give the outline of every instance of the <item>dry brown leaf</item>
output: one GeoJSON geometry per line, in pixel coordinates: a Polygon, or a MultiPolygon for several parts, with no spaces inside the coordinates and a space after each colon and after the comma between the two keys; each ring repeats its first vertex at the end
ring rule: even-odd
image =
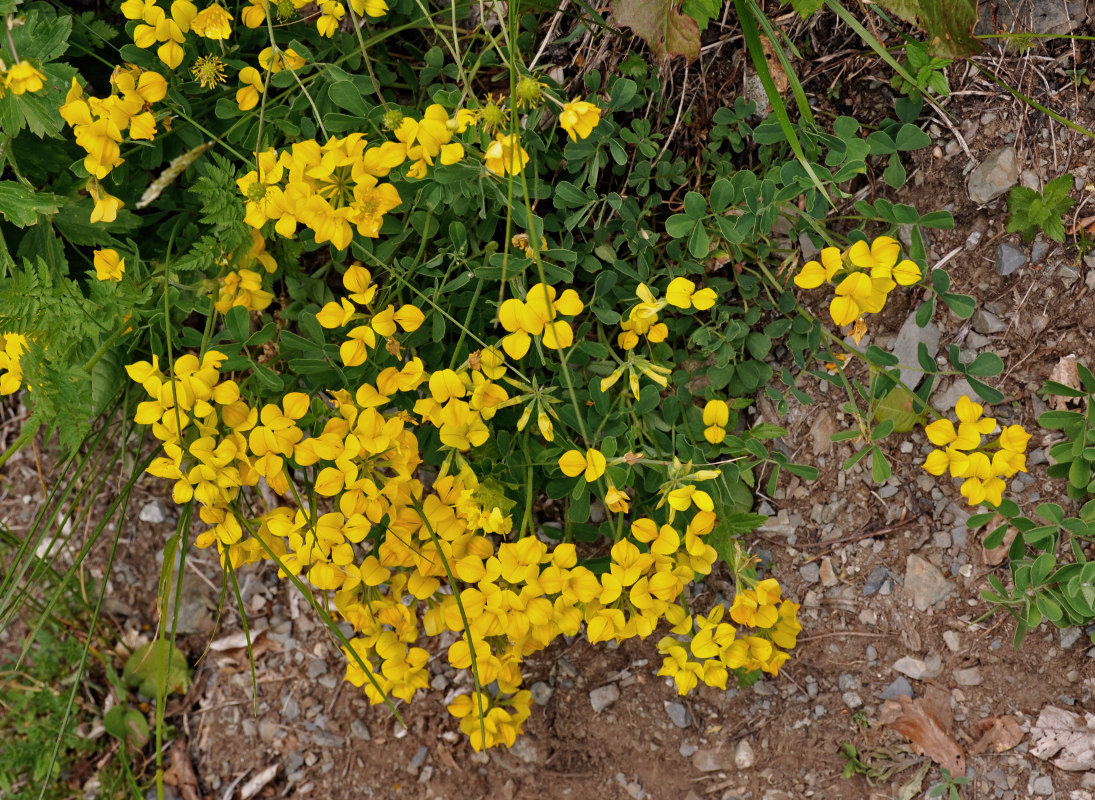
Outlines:
{"type": "Polygon", "coordinates": [[[163,780],[165,784],[176,787],[184,800],[202,800],[201,792],[198,784],[198,780],[189,755],[186,738],[181,736],[173,742],[170,754],[170,764],[164,771],[163,780]]]}
{"type": "MultiPolygon", "coordinates": [[[[219,666],[236,666],[249,663],[249,656],[246,644],[246,639],[241,632],[223,637],[210,644],[210,649],[218,653],[217,662],[219,666]]],[[[257,661],[259,657],[268,652],[280,652],[281,648],[277,642],[269,637],[265,631],[261,631],[257,634],[252,636],[250,656],[257,661]]]]}
{"type": "Polygon", "coordinates": [[[767,36],[761,35],[760,38],[766,62],[773,81],[780,95],[782,96],[786,95],[789,85],[789,81],[780,61],[777,52],[777,46],[773,44],[767,36]]]}
{"type": "Polygon", "coordinates": [[[1047,706],[1042,709],[1035,725],[1031,729],[1031,754],[1043,760],[1052,759],[1052,763],[1059,768],[1070,771],[1085,771],[1095,769],[1095,714],[1086,712],[1082,715],[1052,706],[1047,706]]]}
{"type": "Polygon", "coordinates": [[[952,723],[948,694],[934,687],[928,686],[924,697],[913,700],[905,696],[899,696],[894,700],[885,701],[880,714],[880,722],[896,731],[910,741],[916,751],[927,756],[956,775],[965,774],[965,759],[963,751],[951,733],[952,723]]]}
{"type": "Polygon", "coordinates": [[[277,773],[279,768],[279,764],[274,764],[267,767],[244,784],[240,790],[240,800],[250,800],[255,796],[273,780],[277,773]]]}
{"type": "MultiPolygon", "coordinates": [[[[989,549],[982,544],[981,552],[983,565],[996,566],[1002,563],[1007,558],[1008,552],[1017,534],[1017,530],[1013,527],[1008,527],[1001,542],[997,547],[989,549]]],[[[986,535],[990,534],[994,531],[1004,522],[1004,518],[997,512],[984,528],[986,535]]]]}
{"type": "Polygon", "coordinates": [[[971,754],[977,755],[990,751],[997,753],[1004,752],[1013,748],[1021,742],[1024,734],[1017,720],[1009,715],[986,718],[974,725],[971,733],[977,737],[977,741],[968,749],[971,754]]]}
{"type": "MultiPolygon", "coordinates": [[[[1061,358],[1049,375],[1049,380],[1063,384],[1078,391],[1083,391],[1077,369],[1077,357],[1073,353],[1061,358]]],[[[1067,410],[1071,407],[1068,405],[1070,398],[1059,396],[1053,396],[1051,403],[1052,408],[1056,410],[1067,410]]]]}

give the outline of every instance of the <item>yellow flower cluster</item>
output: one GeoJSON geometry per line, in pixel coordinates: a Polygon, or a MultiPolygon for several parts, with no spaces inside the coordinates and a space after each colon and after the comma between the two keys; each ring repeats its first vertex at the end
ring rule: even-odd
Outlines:
{"type": "Polygon", "coordinates": [[[679,613],[670,619],[674,636],[662,637],[657,647],[665,656],[659,675],[672,677],[681,695],[687,694],[701,682],[709,686],[725,689],[729,671],[737,669],[751,671],[759,669],[774,675],[790,657],[787,651],[795,647],[801,627],[797,619],[799,604],[781,600],[781,590],[777,580],[769,578],[758,582],[753,589],[738,590],[730,612],[731,619],[743,628],[755,628],[756,634],[739,637],[739,628],[723,621],[725,606],[716,605],[707,616],[679,613]]]}
{"type": "MultiPolygon", "coordinates": [[[[276,559],[281,575],[301,576],[317,591],[332,592],[336,614],[354,627],[345,679],[362,688],[372,703],[382,702],[386,696],[411,700],[418,689],[426,689],[428,651],[417,644],[421,637],[457,633],[446,660],[455,668],[473,670],[477,691],[449,704],[475,748],[512,743],[530,710],[520,663],[558,637],[578,635],[583,625],[591,642],[649,636],[665,617],[678,632],[691,620],[680,596],[686,584],[709,573],[717,556],[706,540],[717,520],[708,497],[690,485],[670,491],[669,502],[681,513],[696,508],[675,524],[659,524],[649,517],[633,521],[627,534],[612,546],[607,569],[599,577],[578,562],[578,552],[571,542],[550,547],[532,534],[508,542],[513,518],[485,498],[475,474],[465,464],[456,473],[445,470],[428,487],[417,477],[422,460],[414,427],[429,424],[440,430],[442,444],[457,449],[484,442],[490,433],[485,424],[508,395],[487,375],[500,376],[498,360],[476,358],[477,366],[427,373],[417,358],[382,370],[353,394],[343,390],[315,403],[300,392],[287,394],[279,404],[250,407],[218,370],[225,357],[215,350],[201,358],[184,354],[166,376],[155,363],[139,362],[126,368],[152,399],[139,405],[135,420],[151,426],[165,453],[150,464],[149,473],[173,480],[176,503],[195,499],[208,529],[196,538],[198,547],[215,546],[234,567],[261,559],[276,559]],[[240,489],[263,480],[279,495],[319,496],[319,508],[276,506],[250,519],[238,508],[240,489]],[[309,475],[309,485],[297,486],[300,475],[309,475]]],[[[769,621],[767,606],[779,600],[767,582],[740,595],[731,614],[739,624],[763,628],[760,640],[790,646],[777,636],[790,631],[793,645],[793,603],[769,621]]],[[[781,656],[747,637],[718,656],[730,668],[778,670],[781,656]]],[[[347,284],[356,304],[370,302],[376,290],[359,266],[347,284]]],[[[578,453],[587,476],[604,474],[603,453],[578,453]]]]}
{"type": "Polygon", "coordinates": [[[928,454],[922,468],[931,474],[939,477],[949,470],[952,477],[964,479],[960,492],[972,507],[985,502],[997,507],[1001,502],[1006,479],[1021,471],[1026,472],[1026,448],[1031,436],[1021,425],[1011,425],[1000,429],[995,418],[983,417],[983,407],[964,395],[956,405],[955,410],[959,423],[956,429],[950,419],[939,419],[925,427],[925,432],[931,442],[939,448],[928,454]],[[983,436],[991,435],[999,430],[999,436],[994,440],[983,444],[983,436]]]}
{"type": "Polygon", "coordinates": [[[586,308],[574,289],[565,289],[560,296],[553,286],[537,283],[528,290],[525,300],[511,298],[504,301],[499,309],[499,321],[508,334],[501,341],[502,348],[511,358],[520,359],[528,352],[533,337],[539,336],[545,348],[556,350],[573,345],[573,330],[569,322],[558,317],[563,316],[576,316],[586,308]]]}
{"type": "Polygon", "coordinates": [[[111,78],[113,93],[105,98],[85,97],[83,89],[74,78],[59,114],[73,130],[76,143],[87,152],[83,165],[90,176],[87,187],[95,202],[91,222],[113,222],[123,203],[106,192],[98,182],[123,162],[120,149],[126,129],[131,140],[154,140],[158,127],[150,107],[167,95],[167,82],[163,76],[153,71],[144,71],[131,65],[116,68],[111,78]]]}
{"type": "Polygon", "coordinates": [[[9,395],[18,391],[22,384],[23,374],[21,359],[27,348],[27,341],[23,335],[15,333],[5,333],[0,336],[3,341],[3,346],[0,350],[0,395],[9,395]]]}
{"type": "Polygon", "coordinates": [[[252,243],[248,250],[234,262],[232,269],[219,279],[219,288],[215,298],[215,309],[223,315],[233,306],[241,306],[250,311],[261,311],[268,307],[275,295],[263,289],[263,274],[253,268],[259,266],[268,274],[277,272],[277,265],[272,255],[265,250],[266,241],[257,230],[251,230],[252,243]]]}
{"type": "Polygon", "coordinates": [[[617,342],[621,349],[632,350],[641,342],[640,337],[645,337],[649,343],[658,343],[664,341],[669,333],[666,324],[659,321],[659,314],[668,304],[681,309],[707,310],[713,307],[717,299],[716,293],[709,287],[697,291],[695,282],[683,277],[678,277],[669,282],[664,299],[657,299],[646,284],[640,283],[636,291],[636,295],[640,302],[630,308],[626,318],[621,324],[622,333],[618,335],[617,342]]]}
{"type": "Polygon", "coordinates": [[[837,281],[829,310],[834,323],[841,326],[855,324],[856,343],[866,331],[861,318],[866,314],[879,312],[883,307],[889,292],[899,285],[908,286],[917,283],[921,277],[921,270],[916,263],[908,259],[900,260],[900,244],[889,236],[880,236],[869,245],[864,241],[857,241],[844,253],[835,247],[826,247],[821,252],[819,261],[808,261],[794,278],[794,283],[801,288],[808,289],[816,288],[827,282],[837,281]]]}
{"type": "MultiPolygon", "coordinates": [[[[340,358],[346,367],[355,367],[365,363],[370,350],[376,349],[378,337],[387,338],[393,337],[398,328],[406,332],[417,330],[424,320],[423,312],[414,305],[406,304],[397,309],[391,304],[383,310],[370,316],[367,323],[357,325],[350,330],[340,348],[340,358]]],[[[316,316],[323,328],[333,329],[340,328],[364,317],[359,308],[370,305],[375,297],[377,288],[368,269],[356,262],[349,266],[343,276],[343,284],[348,293],[348,297],[327,303],[316,316]]]]}
{"type": "Polygon", "coordinates": [[[29,62],[22,60],[5,70],[2,60],[0,63],[0,98],[8,91],[15,95],[19,95],[36,92],[42,89],[45,83],[46,76],[37,69],[29,62]]]}
{"type": "Polygon", "coordinates": [[[317,242],[330,242],[340,250],[348,248],[355,229],[363,236],[377,237],[386,213],[399,205],[401,200],[394,185],[379,181],[403,161],[402,155],[390,146],[367,148],[364,136],[356,133],[343,137],[333,137],[321,145],[313,139],[297,143],[278,154],[273,149],[257,154],[257,168],[238,180],[237,185],[246,198],[246,223],[257,229],[272,220],[277,233],[286,238],[294,237],[299,223],[312,230],[317,242]]]}
{"type": "MultiPolygon", "coordinates": [[[[282,11],[288,4],[295,12],[310,4],[310,0],[288,0],[282,3],[270,3],[266,0],[248,0],[249,4],[241,13],[241,20],[247,28],[257,28],[266,24],[267,6],[271,5],[277,9],[279,17],[287,16],[282,11]]],[[[318,7],[319,14],[316,19],[316,27],[320,34],[326,37],[332,37],[339,28],[346,14],[346,4],[337,0],[319,0],[318,7]]],[[[364,16],[379,18],[385,16],[389,8],[384,0],[349,0],[349,4],[359,19],[364,16]]]]}

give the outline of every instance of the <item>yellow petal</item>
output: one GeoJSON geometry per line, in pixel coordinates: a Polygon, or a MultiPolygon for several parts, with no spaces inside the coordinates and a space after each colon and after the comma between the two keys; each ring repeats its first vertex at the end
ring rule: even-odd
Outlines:
{"type": "Polygon", "coordinates": [[[578,449],[572,449],[565,452],[559,459],[559,466],[562,472],[568,477],[576,477],[586,471],[587,467],[586,459],[578,449]]]}

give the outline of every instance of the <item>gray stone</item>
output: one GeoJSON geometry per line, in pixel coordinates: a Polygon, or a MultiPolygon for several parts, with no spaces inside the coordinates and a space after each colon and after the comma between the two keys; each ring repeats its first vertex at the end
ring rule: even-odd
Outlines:
{"type": "Polygon", "coordinates": [[[325,660],[317,658],[309,662],[307,673],[309,679],[315,679],[328,672],[328,666],[325,660]]]}
{"type": "Polygon", "coordinates": [[[167,521],[167,516],[159,500],[153,499],[145,504],[141,509],[139,513],[139,520],[151,524],[159,524],[167,521]]]}
{"type": "Polygon", "coordinates": [[[1063,650],[1070,650],[1080,638],[1082,634],[1081,628],[1075,627],[1070,627],[1060,631],[1060,645],[1063,650]]]}
{"type": "Polygon", "coordinates": [[[819,565],[815,562],[810,562],[799,568],[800,575],[807,584],[817,583],[819,580],[819,565]]]}
{"type": "Polygon", "coordinates": [[[958,686],[979,686],[982,682],[982,677],[977,667],[972,667],[968,668],[954,670],[954,677],[955,681],[958,686]]]}
{"type": "Polygon", "coordinates": [[[858,693],[849,691],[842,694],[842,700],[847,707],[852,710],[857,710],[863,706],[864,702],[858,693]]]}
{"type": "Polygon", "coordinates": [[[1008,323],[996,315],[982,308],[978,308],[974,313],[971,320],[972,327],[977,332],[987,336],[1005,332],[1008,327],[1008,323]]]}
{"type": "Polygon", "coordinates": [[[974,398],[975,394],[968,381],[964,377],[956,380],[949,384],[946,389],[938,392],[934,397],[934,407],[941,412],[948,411],[954,409],[959,399],[964,395],[974,398]]]}
{"type": "Polygon", "coordinates": [[[960,645],[960,638],[958,633],[952,630],[948,630],[941,635],[948,648],[953,652],[958,652],[960,645]]]}
{"type": "Polygon", "coordinates": [[[942,670],[942,658],[935,654],[931,654],[925,660],[909,656],[903,657],[894,663],[893,669],[915,680],[927,680],[938,676],[942,670]]]}
{"type": "Polygon", "coordinates": [[[526,763],[533,764],[537,764],[543,761],[544,756],[537,747],[531,737],[527,736],[519,736],[513,746],[509,748],[509,752],[526,763]]]}
{"type": "Polygon", "coordinates": [[[590,701],[594,711],[598,713],[612,705],[620,696],[620,692],[618,688],[615,684],[609,684],[590,691],[589,695],[590,701]]]}
{"type": "Polygon", "coordinates": [[[907,559],[904,589],[918,611],[924,611],[946,599],[954,590],[954,584],[947,580],[940,570],[924,559],[914,554],[910,554],[907,559]]]}
{"type": "Polygon", "coordinates": [[[740,770],[749,769],[756,763],[756,757],[754,751],[748,740],[742,739],[738,744],[735,751],[734,760],[735,766],[740,770]]]}
{"type": "Polygon", "coordinates": [[[423,745],[419,747],[406,768],[409,773],[413,774],[417,774],[418,770],[422,767],[429,752],[429,748],[423,745]]]}
{"type": "Polygon", "coordinates": [[[856,676],[850,673],[842,673],[838,679],[838,688],[842,691],[849,691],[858,690],[860,687],[860,681],[856,676]]]}
{"type": "Polygon", "coordinates": [[[356,719],[351,722],[350,729],[352,736],[363,741],[370,741],[371,737],[370,733],[365,723],[361,719],[356,719]]]}
{"type": "Polygon", "coordinates": [[[1070,287],[1076,282],[1079,277],[1079,272],[1076,267],[1068,264],[1062,264],[1057,267],[1056,272],[1057,277],[1061,280],[1065,287],[1070,287]]]}
{"type": "Polygon", "coordinates": [[[1054,792],[1053,782],[1050,776],[1041,776],[1034,779],[1032,786],[1033,794],[1040,796],[1051,796],[1054,792]]]}
{"type": "Polygon", "coordinates": [[[996,262],[996,271],[1001,276],[1008,276],[1015,272],[1027,263],[1027,257],[1022,250],[1012,245],[1006,243],[1002,243],[997,247],[996,262]]]}
{"type": "Polygon", "coordinates": [[[1030,261],[1035,264],[1039,264],[1050,249],[1050,245],[1043,241],[1037,241],[1032,245],[1030,261]]]}
{"type": "Polygon", "coordinates": [[[884,700],[891,700],[895,699],[899,696],[905,696],[911,698],[916,697],[909,681],[903,676],[899,676],[882,692],[881,697],[884,700]]]}
{"type": "Polygon", "coordinates": [[[891,351],[902,367],[900,380],[910,389],[915,389],[924,376],[923,370],[919,366],[918,353],[920,344],[924,343],[930,357],[934,359],[939,347],[940,339],[940,330],[934,322],[930,322],[922,328],[916,325],[915,312],[907,317],[897,335],[891,351]]]}
{"type": "Polygon", "coordinates": [[[822,559],[819,569],[819,576],[823,586],[830,587],[837,585],[839,583],[839,579],[832,564],[831,558],[827,557],[822,559]]]}
{"type": "Polygon", "coordinates": [[[711,772],[729,770],[734,768],[734,754],[728,749],[724,750],[720,748],[704,748],[696,751],[692,757],[692,763],[695,769],[702,772],[711,772]]]}
{"type": "Polygon", "coordinates": [[[890,575],[888,569],[883,566],[878,566],[873,569],[868,578],[864,586],[863,593],[866,598],[878,593],[882,586],[890,575]]]}
{"type": "Polygon", "coordinates": [[[530,687],[531,696],[533,701],[542,706],[547,704],[550,700],[554,692],[553,687],[542,681],[538,681],[530,687]]]}
{"type": "Polygon", "coordinates": [[[285,701],[282,707],[281,713],[284,718],[289,721],[294,721],[299,717],[300,711],[299,703],[294,698],[290,696],[285,701]]]}
{"type": "Polygon", "coordinates": [[[695,745],[689,742],[682,742],[679,748],[679,752],[681,756],[687,758],[693,755],[698,749],[695,745]]]}
{"type": "Polygon", "coordinates": [[[1087,0],[999,0],[995,3],[984,3],[983,19],[976,28],[975,33],[990,33],[997,32],[992,23],[1007,31],[1061,36],[1066,35],[1087,20],[1087,0]],[[988,8],[993,8],[993,13],[988,13],[988,8]]]}
{"type": "Polygon", "coordinates": [[[666,702],[664,705],[666,712],[673,724],[679,728],[686,729],[690,727],[691,721],[689,710],[683,703],[677,702],[666,702]]]}
{"type": "Polygon", "coordinates": [[[1017,183],[1019,175],[1018,160],[1014,148],[1005,145],[989,153],[981,164],[972,171],[967,182],[967,187],[970,198],[979,205],[985,204],[1001,196],[1017,183]]]}

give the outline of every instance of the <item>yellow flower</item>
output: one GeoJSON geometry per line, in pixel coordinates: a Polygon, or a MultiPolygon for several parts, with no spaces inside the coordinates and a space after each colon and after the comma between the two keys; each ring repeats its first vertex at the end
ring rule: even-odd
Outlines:
{"type": "Polygon", "coordinates": [[[248,66],[241,70],[238,77],[243,86],[236,92],[236,101],[239,108],[244,111],[252,109],[257,105],[264,90],[264,83],[261,75],[256,68],[248,66]]]}
{"type": "Polygon", "coordinates": [[[88,181],[86,187],[94,202],[94,207],[90,219],[90,223],[103,222],[109,223],[115,221],[119,210],[124,204],[119,198],[110,195],[103,189],[98,181],[93,178],[88,181]]]}
{"type": "Polygon", "coordinates": [[[334,0],[323,0],[320,4],[320,9],[321,13],[316,22],[317,30],[321,35],[329,38],[333,36],[338,30],[345,13],[345,9],[342,3],[334,0]]]}
{"type": "Polygon", "coordinates": [[[120,257],[115,249],[101,249],[95,251],[93,261],[97,279],[101,281],[120,281],[125,270],[125,259],[120,257]]]}
{"type": "Polygon", "coordinates": [[[604,474],[607,464],[605,456],[597,449],[588,449],[584,455],[579,450],[571,449],[564,453],[559,460],[559,467],[567,477],[576,477],[584,473],[585,481],[594,482],[604,474]]]}
{"type": "Polygon", "coordinates": [[[861,240],[854,243],[848,251],[848,259],[854,266],[866,269],[872,269],[879,267],[890,269],[896,264],[900,253],[900,244],[892,238],[887,236],[877,237],[870,245],[861,240]]]}
{"type": "Polygon", "coordinates": [[[808,261],[794,278],[794,283],[801,288],[808,289],[816,288],[827,282],[831,281],[834,275],[843,268],[843,258],[839,249],[835,247],[827,247],[822,249],[820,256],[822,261],[808,261]]]}
{"type": "Polygon", "coordinates": [[[221,40],[228,39],[231,34],[231,24],[233,17],[228,11],[218,4],[214,3],[196,15],[190,23],[191,30],[200,36],[213,40],[221,40]]]}
{"type": "Polygon", "coordinates": [[[705,438],[712,444],[718,444],[725,440],[726,428],[729,422],[730,411],[726,401],[716,399],[706,403],[703,412],[703,420],[705,427],[705,438]]]}
{"type": "Polygon", "coordinates": [[[613,513],[627,513],[629,510],[629,496],[623,491],[617,488],[610,483],[604,501],[606,508],[613,513]]]}
{"type": "Polygon", "coordinates": [[[365,15],[375,18],[385,16],[388,10],[388,6],[385,0],[351,0],[351,5],[355,13],[360,16],[365,15]]]}
{"type": "Polygon", "coordinates": [[[571,140],[575,141],[587,138],[600,121],[601,109],[593,104],[586,101],[574,100],[565,104],[559,116],[559,124],[567,133],[571,140]]]}
{"type": "Polygon", "coordinates": [[[280,49],[275,57],[273,47],[267,47],[259,53],[258,62],[262,68],[274,74],[286,69],[293,71],[297,70],[306,64],[306,60],[292,49],[280,49]]]}
{"type": "Polygon", "coordinates": [[[672,280],[666,290],[665,298],[666,302],[677,307],[685,309],[693,307],[699,310],[707,310],[715,304],[717,296],[713,289],[707,288],[697,291],[695,283],[687,278],[679,277],[672,280]]]}
{"type": "Polygon", "coordinates": [[[28,92],[37,92],[43,87],[46,77],[27,61],[20,61],[8,70],[3,77],[4,84],[14,95],[21,95],[28,92]]]}
{"type": "Polygon", "coordinates": [[[22,384],[23,372],[20,361],[22,354],[26,351],[27,341],[23,335],[15,333],[7,333],[0,336],[3,340],[3,346],[0,350],[0,395],[9,395],[18,391],[22,384]]]}
{"type": "Polygon", "coordinates": [[[491,142],[484,154],[484,163],[488,171],[496,175],[516,174],[520,172],[529,160],[529,156],[520,143],[520,137],[516,134],[497,134],[495,140],[491,142]]]}

